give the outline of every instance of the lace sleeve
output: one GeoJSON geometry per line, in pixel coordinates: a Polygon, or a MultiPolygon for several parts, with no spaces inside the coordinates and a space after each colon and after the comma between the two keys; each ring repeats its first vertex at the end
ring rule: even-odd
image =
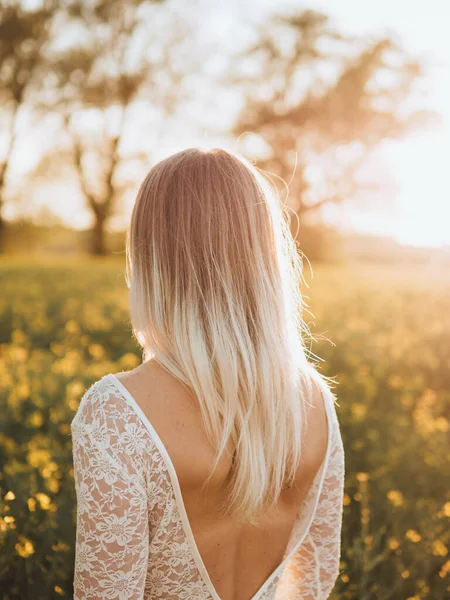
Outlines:
{"type": "Polygon", "coordinates": [[[148,557],[148,524],[146,480],[143,459],[145,444],[145,433],[138,420],[104,380],[100,380],[89,389],[84,396],[72,424],[74,471],[77,500],[77,521],[74,587],[74,599],[116,599],[123,600],[143,598],[148,557]]]}
{"type": "Polygon", "coordinates": [[[334,586],[339,573],[339,566],[341,550],[341,537],[345,468],[344,450],[339,425],[334,407],[333,407],[331,424],[333,428],[329,458],[322,488],[320,492],[314,517],[304,541],[289,561],[283,574],[285,582],[276,598],[295,600],[324,600],[328,598],[334,586]]]}

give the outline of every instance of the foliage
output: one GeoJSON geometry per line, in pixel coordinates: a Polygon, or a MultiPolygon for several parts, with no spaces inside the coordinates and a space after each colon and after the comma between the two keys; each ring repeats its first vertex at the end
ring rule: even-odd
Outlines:
{"type": "MultiPolygon", "coordinates": [[[[441,600],[448,596],[450,499],[444,475],[449,447],[450,378],[448,360],[450,353],[450,324],[446,317],[450,296],[450,285],[436,272],[418,268],[411,272],[403,267],[319,268],[308,291],[317,320],[311,329],[331,337],[336,346],[324,341],[313,344],[313,350],[325,358],[326,373],[337,377],[338,412],[346,450],[346,483],[341,571],[333,599],[384,600],[424,599],[441,600]]],[[[0,264],[1,295],[0,300],[0,518],[0,589],[5,600],[46,600],[72,596],[75,503],[69,426],[85,388],[105,374],[130,369],[140,363],[139,352],[130,334],[123,261],[17,263],[0,264]]]]}
{"type": "Polygon", "coordinates": [[[300,216],[315,213],[326,204],[358,199],[379,186],[379,181],[368,181],[363,169],[371,151],[386,138],[398,139],[429,122],[433,115],[420,109],[417,86],[423,74],[423,65],[408,54],[402,46],[391,38],[357,38],[337,31],[327,15],[311,10],[295,11],[289,14],[276,14],[260,26],[255,42],[235,59],[230,70],[232,80],[243,95],[243,106],[234,127],[235,135],[250,134],[251,147],[260,167],[265,169],[289,183],[291,203],[300,216]]]}
{"type": "Polygon", "coordinates": [[[31,92],[36,90],[37,82],[42,77],[45,61],[45,53],[49,40],[51,27],[55,11],[56,2],[52,0],[46,0],[39,6],[33,9],[25,6],[20,0],[11,0],[0,5],[0,100],[1,104],[0,115],[2,126],[2,135],[6,142],[6,148],[0,159],[0,250],[3,244],[3,238],[5,226],[2,212],[8,173],[11,161],[18,139],[18,124],[19,118],[31,92]]]}
{"type": "Polygon", "coordinates": [[[109,219],[117,210],[119,201],[130,186],[135,187],[136,180],[143,176],[143,167],[149,157],[136,146],[136,137],[142,128],[160,134],[166,120],[176,108],[182,94],[180,83],[182,76],[175,66],[180,50],[180,35],[187,35],[183,24],[178,18],[166,20],[171,13],[159,7],[160,1],[150,0],[78,0],[68,5],[70,9],[65,13],[62,28],[72,42],[51,53],[48,61],[52,71],[47,93],[52,99],[46,110],[61,114],[69,142],[56,144],[51,153],[43,158],[38,170],[48,177],[66,178],[68,170],[75,173],[80,193],[93,218],[91,252],[96,255],[106,254],[105,228],[109,219]],[[148,115],[154,118],[148,126],[148,115]]]}
{"type": "Polygon", "coordinates": [[[152,148],[156,148],[179,107],[191,95],[183,81],[188,71],[191,75],[201,67],[201,57],[192,53],[195,37],[183,16],[165,0],[41,0],[30,4],[25,0],[8,0],[0,9],[0,117],[5,133],[5,148],[0,157],[0,246],[5,236],[5,222],[1,214],[8,191],[8,202],[17,206],[20,194],[27,194],[25,187],[14,190],[8,176],[23,165],[23,156],[18,152],[35,126],[40,139],[34,150],[34,164],[30,167],[29,178],[40,185],[45,179],[73,186],[92,215],[91,253],[101,255],[107,253],[105,230],[111,217],[118,213],[125,195],[144,175],[152,148]],[[18,127],[26,120],[32,127],[18,127]]]}
{"type": "Polygon", "coordinates": [[[311,300],[319,331],[332,339],[335,346],[323,342],[313,349],[325,360],[326,373],[337,378],[338,412],[346,450],[346,487],[341,575],[333,599],[381,600],[420,599],[440,600],[448,597],[450,564],[448,550],[450,543],[450,493],[446,475],[450,425],[450,373],[447,365],[450,352],[450,327],[445,320],[446,306],[450,299],[450,287],[432,267],[381,267],[363,265],[357,268],[321,269],[311,287],[311,300]]]}

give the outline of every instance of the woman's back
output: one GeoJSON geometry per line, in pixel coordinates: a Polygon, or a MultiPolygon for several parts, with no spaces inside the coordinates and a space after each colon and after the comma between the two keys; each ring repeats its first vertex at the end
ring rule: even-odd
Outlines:
{"type": "Polygon", "coordinates": [[[131,372],[120,374],[119,379],[131,393],[153,425],[172,459],[180,485],[186,510],[196,543],[212,582],[221,600],[249,600],[282,560],[298,510],[326,454],[328,430],[326,412],[319,390],[313,387],[316,393],[311,403],[316,407],[311,411],[305,442],[305,452],[303,462],[299,466],[295,489],[284,489],[277,507],[266,514],[261,528],[247,524],[239,528],[235,519],[220,516],[217,509],[227,495],[230,474],[232,446],[229,455],[224,455],[206,489],[202,491],[201,487],[208,475],[214,460],[214,450],[209,443],[202,425],[201,414],[193,396],[155,361],[150,361],[131,372]]]}
{"type": "Polygon", "coordinates": [[[78,545],[74,598],[114,598],[111,589],[122,590],[118,598],[198,598],[220,600],[241,600],[279,598],[325,599],[336,580],[339,556],[344,467],[342,445],[330,396],[326,400],[316,385],[311,399],[303,455],[293,488],[283,490],[276,507],[265,514],[259,527],[249,524],[240,526],[233,518],[221,516],[218,509],[228,490],[232,452],[224,454],[206,489],[202,490],[214,458],[214,451],[208,441],[195,398],[156,361],[148,361],[133,371],[107,376],[91,388],[84,397],[73,426],[74,445],[78,459],[75,463],[77,493],[82,497],[77,530],[84,546],[78,545]],[[117,469],[111,474],[104,464],[112,458],[117,469]],[[104,532],[97,537],[85,534],[94,530],[104,532]],[[143,483],[132,491],[139,478],[143,483]],[[156,444],[148,455],[151,441],[156,444]],[[107,486],[101,492],[102,480],[107,486]]]}

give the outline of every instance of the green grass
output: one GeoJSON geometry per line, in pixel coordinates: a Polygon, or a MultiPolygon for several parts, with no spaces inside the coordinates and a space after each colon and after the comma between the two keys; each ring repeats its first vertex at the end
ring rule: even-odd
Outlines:
{"type": "MultiPolygon", "coordinates": [[[[423,268],[359,267],[318,268],[308,293],[314,316],[305,315],[316,335],[332,339],[315,342],[312,349],[325,359],[323,372],[337,377],[338,413],[346,451],[346,481],[341,568],[333,599],[384,600],[428,599],[441,600],[449,596],[450,505],[448,467],[450,418],[450,284],[438,273],[423,268]]],[[[124,280],[124,260],[27,262],[23,260],[0,261],[0,571],[0,596],[6,600],[72,598],[75,497],[72,470],[70,424],[84,390],[104,374],[134,368],[140,361],[140,353],[131,337],[127,308],[128,295],[124,280]]]]}

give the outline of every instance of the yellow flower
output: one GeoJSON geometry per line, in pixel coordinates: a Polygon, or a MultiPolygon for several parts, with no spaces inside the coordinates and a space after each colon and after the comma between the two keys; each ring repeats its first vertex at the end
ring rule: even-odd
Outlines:
{"type": "Polygon", "coordinates": [[[78,324],[75,320],[71,320],[67,322],[65,326],[65,330],[69,333],[77,333],[79,332],[79,328],[78,324]]]}
{"type": "Polygon", "coordinates": [[[68,552],[70,550],[70,546],[60,541],[58,541],[57,544],[53,544],[52,546],[52,550],[53,550],[56,552],[60,551],[64,552],[68,552]]]}
{"type": "Polygon", "coordinates": [[[442,567],[440,571],[439,570],[439,575],[441,578],[445,578],[450,572],[450,560],[448,560],[442,567]]]}
{"type": "Polygon", "coordinates": [[[401,573],[401,577],[405,579],[409,577],[410,573],[411,572],[407,569],[406,569],[401,573]]]}
{"type": "Polygon", "coordinates": [[[435,426],[436,430],[443,432],[448,432],[450,428],[450,423],[446,418],[442,416],[443,417],[438,417],[435,421],[435,426]]]}
{"type": "Polygon", "coordinates": [[[26,558],[33,554],[35,551],[33,543],[28,539],[22,536],[20,536],[20,542],[16,543],[15,548],[18,553],[21,557],[26,558]]]}
{"type": "Polygon", "coordinates": [[[416,531],[412,529],[410,529],[405,533],[405,537],[411,541],[415,543],[419,542],[422,538],[420,534],[416,531]]]}
{"type": "Polygon", "coordinates": [[[37,412],[32,413],[32,414],[29,419],[30,423],[33,427],[37,428],[41,427],[44,421],[42,413],[35,411],[37,412]]]}
{"type": "Polygon", "coordinates": [[[46,483],[47,486],[50,491],[55,494],[59,491],[60,487],[60,484],[57,478],[51,477],[46,483]]]}
{"type": "Polygon", "coordinates": [[[443,506],[441,510],[439,512],[437,516],[440,517],[444,517],[442,516],[449,517],[450,519],[450,502],[446,502],[443,506]]]}
{"type": "Polygon", "coordinates": [[[36,498],[38,501],[42,510],[50,510],[51,500],[49,496],[43,493],[36,493],[36,498]]]}
{"type": "Polygon", "coordinates": [[[0,532],[4,532],[10,529],[15,529],[16,527],[15,518],[11,516],[6,516],[2,519],[0,516],[0,532]]]}
{"type": "Polygon", "coordinates": [[[396,550],[399,546],[400,545],[398,539],[394,537],[390,537],[388,540],[388,545],[389,549],[394,550],[396,550]]]}
{"type": "Polygon", "coordinates": [[[448,554],[448,550],[447,548],[442,541],[438,539],[433,542],[432,547],[432,554],[436,556],[440,556],[444,557],[448,554]]]}
{"type": "Polygon", "coordinates": [[[51,455],[49,451],[44,449],[33,449],[28,452],[28,463],[35,468],[44,467],[49,463],[51,459],[51,455]]]}
{"type": "Polygon", "coordinates": [[[105,353],[104,347],[99,344],[91,344],[88,348],[88,350],[90,354],[93,358],[99,359],[103,357],[105,353]]]}
{"type": "Polygon", "coordinates": [[[4,498],[8,501],[13,500],[15,499],[15,495],[12,491],[8,491],[4,498]]]}
{"type": "Polygon", "coordinates": [[[398,507],[402,506],[403,502],[403,496],[401,492],[397,490],[390,490],[387,494],[387,496],[390,501],[394,506],[398,507]]]}

